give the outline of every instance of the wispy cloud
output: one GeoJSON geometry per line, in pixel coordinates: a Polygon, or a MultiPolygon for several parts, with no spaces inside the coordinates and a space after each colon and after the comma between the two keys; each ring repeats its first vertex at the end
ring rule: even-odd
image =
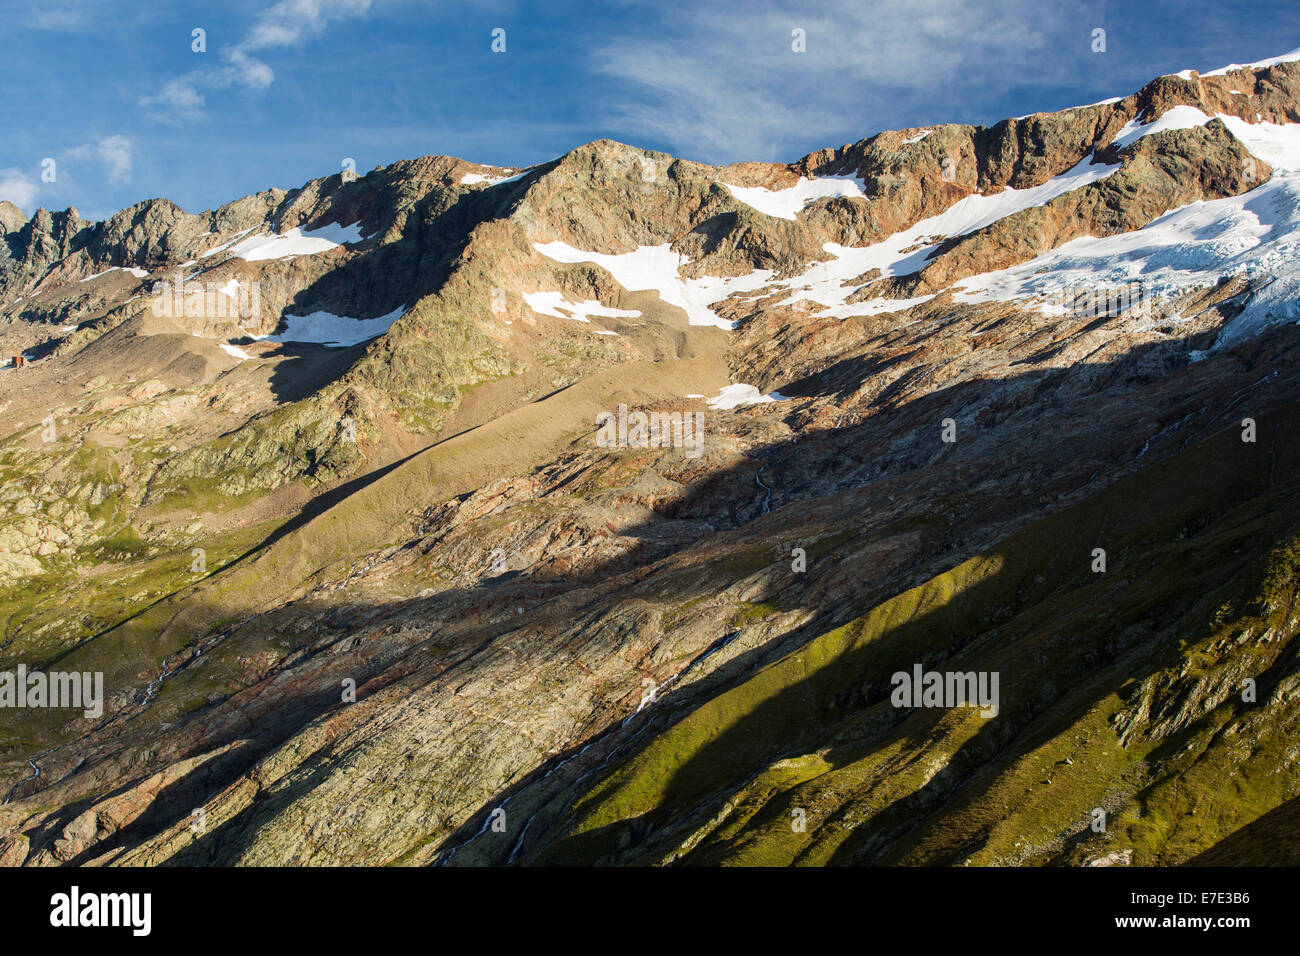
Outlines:
{"type": "Polygon", "coordinates": [[[0,200],[11,202],[28,214],[32,212],[39,187],[28,175],[16,168],[5,168],[0,170],[0,200]]]}
{"type": "Polygon", "coordinates": [[[84,0],[46,0],[46,2],[31,5],[24,15],[25,25],[40,30],[63,31],[80,31],[93,26],[92,11],[92,4],[84,0]]]}
{"type": "Polygon", "coordinates": [[[994,94],[1018,84],[1065,78],[1065,59],[1052,51],[1082,46],[1077,4],[1043,4],[1037,0],[998,0],[980,5],[954,4],[947,0],[913,0],[907,3],[867,3],[851,0],[796,6],[768,0],[726,10],[702,6],[666,7],[661,29],[629,35],[602,46],[592,64],[598,72],[626,81],[626,89],[611,91],[613,113],[634,131],[655,136],[703,158],[769,158],[796,143],[833,134],[852,124],[863,136],[872,131],[872,118],[899,114],[901,107],[927,106],[917,98],[932,100],[941,120],[944,102],[994,94]],[[804,30],[806,52],[794,52],[795,30],[804,30]]]}
{"type": "Polygon", "coordinates": [[[214,67],[197,69],[164,83],[159,93],[141,98],[138,105],[152,111],[155,118],[170,121],[195,119],[201,116],[206,105],[206,93],[238,87],[251,90],[265,89],[275,81],[274,70],[257,55],[272,50],[291,47],[321,34],[332,21],[365,15],[370,10],[371,0],[282,0],[261,14],[238,44],[222,49],[218,54],[224,62],[214,67]]]}
{"type": "Polygon", "coordinates": [[[134,158],[134,145],[128,137],[121,135],[113,135],[70,149],[65,155],[70,159],[82,161],[94,158],[103,164],[108,182],[115,185],[129,182],[134,158]]]}
{"type": "Polygon", "coordinates": [[[125,135],[115,134],[110,136],[96,137],[78,146],[56,152],[53,158],[58,161],[51,167],[57,177],[48,181],[39,181],[35,173],[14,167],[0,169],[0,200],[7,200],[30,214],[37,203],[68,198],[69,191],[102,177],[109,185],[118,186],[130,183],[136,151],[135,143],[125,135]]]}

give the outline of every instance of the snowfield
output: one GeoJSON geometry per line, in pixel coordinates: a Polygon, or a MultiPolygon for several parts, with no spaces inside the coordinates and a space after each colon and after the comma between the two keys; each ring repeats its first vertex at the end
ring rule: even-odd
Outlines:
{"type": "Polygon", "coordinates": [[[305,231],[295,227],[282,234],[260,233],[245,239],[238,238],[253,230],[246,230],[238,234],[231,240],[201,254],[199,258],[205,258],[227,250],[232,256],[249,261],[262,261],[286,258],[294,256],[317,254],[362,240],[360,221],[348,226],[327,224],[316,229],[305,231]]]}
{"type": "MultiPolygon", "coordinates": [[[[1251,154],[1274,168],[1272,179],[1244,195],[1177,208],[1135,232],[1104,238],[1084,236],[1018,266],[972,277],[954,284],[954,298],[960,302],[1024,300],[1041,308],[1065,289],[1120,287],[1139,281],[1146,297],[1160,299],[1216,284],[1229,276],[1243,276],[1258,285],[1241,314],[1226,326],[1214,348],[1230,344],[1279,322],[1300,319],[1300,124],[1251,123],[1220,113],[1218,117],[1251,154]]],[[[615,255],[578,250],[563,242],[533,243],[537,252],[562,263],[590,262],[602,267],[628,291],[654,290],[665,303],[684,309],[691,324],[734,328],[709,307],[730,297],[777,287],[790,293],[779,305],[815,304],[819,314],[842,318],[894,313],[925,303],[934,296],[848,302],[861,285],[851,281],[877,269],[879,277],[909,275],[922,269],[944,241],[979,231],[1002,219],[1110,177],[1122,167],[1095,162],[1091,153],[1071,169],[1033,188],[967,196],[941,213],[864,248],[825,243],[830,260],[810,263],[802,275],[778,281],[768,269],[737,277],[682,278],[678,270],[690,261],[664,244],[615,255]]],[[[793,220],[808,202],[828,196],[862,196],[861,186],[851,177],[805,178],[784,191],[723,185],[738,199],[771,216],[793,220]]],[[[1201,127],[1214,118],[1193,107],[1179,106],[1148,122],[1131,121],[1114,140],[1122,148],[1158,132],[1201,127]]],[[[559,292],[536,292],[524,296],[535,312],[583,321],[616,313],[596,302],[568,303],[559,292]]],[[[1300,51],[1256,65],[1300,59],[1300,51]]],[[[770,400],[745,392],[745,401],[770,400]]]]}
{"type": "MultiPolygon", "coordinates": [[[[813,179],[801,177],[797,184],[782,190],[770,190],[764,187],[742,187],[721,183],[737,200],[769,216],[794,221],[808,203],[820,199],[837,197],[866,198],[861,185],[855,177],[820,177],[813,179]]],[[[908,142],[915,142],[927,135],[923,133],[918,139],[908,142]]]]}
{"type": "Polygon", "coordinates": [[[524,177],[530,170],[525,170],[521,172],[500,176],[492,176],[476,173],[464,174],[460,180],[460,185],[478,185],[493,186],[518,180],[524,177]]]}
{"type": "Polygon", "coordinates": [[[715,314],[708,306],[724,300],[735,293],[753,291],[769,284],[773,275],[770,270],[758,270],[748,275],[736,277],[705,277],[698,279],[684,279],[678,274],[679,267],[691,261],[686,257],[672,251],[669,244],[640,247],[633,252],[617,255],[588,252],[576,249],[561,241],[547,243],[532,243],[535,250],[553,260],[565,263],[591,262],[603,268],[628,291],[655,291],[664,302],[685,310],[691,325],[711,326],[731,330],[734,324],[715,314]]]}
{"type": "Polygon", "coordinates": [[[127,272],[136,278],[145,278],[149,276],[149,272],[141,269],[129,267],[113,267],[102,272],[85,277],[79,281],[83,283],[88,282],[115,271],[123,271],[127,272]]]}
{"type": "Polygon", "coordinates": [[[248,360],[253,358],[253,356],[236,346],[226,343],[219,343],[219,347],[225,352],[240,361],[248,360]]]}
{"type": "Polygon", "coordinates": [[[931,296],[905,300],[879,299],[851,304],[846,301],[858,288],[844,283],[873,269],[879,269],[882,277],[906,275],[920,270],[945,239],[970,234],[1014,213],[1044,204],[1068,192],[1107,178],[1119,169],[1119,165],[1093,164],[1091,153],[1070,170],[1038,186],[1023,190],[1007,189],[992,195],[975,194],[964,198],[939,214],[868,247],[846,247],[827,242],[822,249],[835,257],[832,261],[815,263],[802,275],[784,282],[795,293],[782,304],[791,304],[806,300],[824,307],[824,314],[842,318],[898,311],[927,301],[931,296]]]}
{"type": "Polygon", "coordinates": [[[405,307],[400,307],[387,315],[369,319],[357,319],[320,311],[304,316],[284,315],[285,331],[277,334],[254,336],[255,339],[283,343],[312,343],[335,347],[345,347],[355,345],[384,334],[405,312],[405,307]]]}
{"type": "Polygon", "coordinates": [[[563,291],[524,293],[523,298],[532,310],[539,314],[589,323],[592,316],[610,318],[639,318],[642,313],[637,310],[623,310],[604,306],[599,301],[587,300],[576,304],[568,302],[563,291]]]}
{"type": "Polygon", "coordinates": [[[1234,64],[1205,73],[1201,76],[1218,76],[1225,75],[1230,72],[1241,70],[1257,70],[1282,63],[1300,60],[1300,48],[1288,53],[1249,64],[1234,64]]]}
{"type": "Polygon", "coordinates": [[[1227,276],[1240,276],[1262,284],[1246,299],[1244,311],[1224,327],[1213,349],[1237,343],[1281,322],[1300,321],[1300,125],[1248,124],[1236,118],[1221,117],[1252,154],[1274,166],[1272,179],[1242,195],[1179,207],[1136,231],[1104,238],[1080,237],[1021,265],[965,279],[954,285],[956,302],[1034,300],[1047,301],[1064,289],[1119,287],[1137,281],[1147,298],[1166,299],[1197,288],[1211,287],[1227,276]]]}
{"type": "Polygon", "coordinates": [[[1122,149],[1147,136],[1170,130],[1180,130],[1204,126],[1212,118],[1195,107],[1181,105],[1172,108],[1153,121],[1144,124],[1135,119],[1126,124],[1120,131],[1113,142],[1116,147],[1122,149]]]}
{"type": "MultiPolygon", "coordinates": [[[[592,262],[602,267],[628,291],[654,290],[664,302],[684,309],[692,325],[710,325],[729,330],[735,327],[708,307],[733,295],[753,292],[773,285],[785,287],[794,293],[781,304],[792,304],[805,300],[823,306],[827,314],[842,318],[898,311],[923,302],[931,296],[907,300],[880,299],[851,304],[846,301],[857,289],[843,283],[875,268],[884,276],[903,275],[919,270],[945,239],[970,233],[1021,210],[1041,205],[1067,192],[1101,180],[1119,170],[1119,165],[1094,164],[1090,154],[1072,169],[1036,187],[1022,190],[1006,189],[994,195],[969,195],[941,213],[868,247],[850,248],[827,242],[822,248],[834,257],[831,261],[814,263],[799,277],[777,281],[772,270],[757,270],[745,276],[682,279],[677,270],[689,261],[666,244],[614,255],[577,250],[563,242],[533,243],[534,249],[551,259],[567,263],[592,262]]],[[[786,199],[785,211],[807,200],[806,192],[786,199]]],[[[799,186],[780,192],[796,194],[799,186]]]]}
{"type": "MultiPolygon", "coordinates": [[[[1243,312],[1224,328],[1214,348],[1238,342],[1276,323],[1300,320],[1300,124],[1248,123],[1238,117],[1217,116],[1253,155],[1274,168],[1272,180],[1241,196],[1184,206],[1133,232],[1105,238],[1081,237],[1018,266],[956,282],[954,297],[959,302],[1030,300],[1044,306],[1066,289],[1119,287],[1140,280],[1145,295],[1159,299],[1219,283],[1225,276],[1238,275],[1263,284],[1250,295],[1243,312]]],[[[826,244],[833,261],[813,264],[805,274],[782,283],[797,291],[782,304],[809,301],[823,307],[822,313],[842,318],[904,311],[934,297],[846,302],[858,287],[843,283],[876,268],[882,276],[906,275],[921,269],[944,238],[970,234],[1003,218],[1110,176],[1119,166],[1092,165],[1090,156],[1071,170],[1036,188],[967,197],[940,214],[871,246],[855,248],[826,244]]],[[[1179,105],[1149,123],[1130,122],[1115,140],[1123,147],[1160,131],[1202,126],[1213,118],[1194,108],[1179,105]]]]}
{"type": "Polygon", "coordinates": [[[789,400],[776,391],[765,396],[754,386],[746,384],[736,383],[725,386],[716,397],[708,400],[707,405],[711,408],[719,410],[728,410],[747,405],[789,400]]]}

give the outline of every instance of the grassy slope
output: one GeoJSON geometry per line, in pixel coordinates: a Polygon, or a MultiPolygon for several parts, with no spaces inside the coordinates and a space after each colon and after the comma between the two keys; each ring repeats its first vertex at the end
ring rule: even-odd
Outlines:
{"type": "Polygon", "coordinates": [[[1296,495],[1300,453],[1289,441],[1300,423],[1300,408],[1292,407],[1261,421],[1260,441],[1251,446],[1232,429],[1005,541],[999,546],[825,634],[690,713],[576,799],[569,819],[536,848],[534,860],[761,864],[879,862],[928,863],[1077,862],[1129,849],[1134,863],[1178,863],[1195,855],[1300,792],[1294,741],[1299,717],[1293,608],[1300,562],[1300,501],[1296,495]],[[1001,714],[989,721],[968,709],[900,711],[888,704],[889,674],[918,662],[937,670],[992,670],[1001,673],[1001,714]],[[1239,689],[1245,676],[1258,679],[1258,703],[1242,703],[1239,689]],[[1107,833],[1094,833],[1087,827],[1097,806],[1109,812],[1107,833]],[[1108,550],[1108,573],[1089,570],[1094,546],[1108,550]],[[795,809],[807,816],[804,833],[790,825],[795,809]]]}
{"type": "Polygon", "coordinates": [[[411,518],[429,505],[475,489],[498,477],[525,473],[585,431],[593,429],[597,412],[617,407],[618,400],[641,405],[676,399],[688,392],[715,394],[725,383],[725,371],[712,355],[692,359],[632,363],[595,375],[564,390],[420,452],[250,556],[199,583],[166,598],[130,620],[74,650],[60,662],[64,668],[105,669],[105,684],[128,685],[143,665],[152,667],[208,630],[276,606],[299,594],[314,577],[338,562],[351,561],[400,539],[411,518]]]}

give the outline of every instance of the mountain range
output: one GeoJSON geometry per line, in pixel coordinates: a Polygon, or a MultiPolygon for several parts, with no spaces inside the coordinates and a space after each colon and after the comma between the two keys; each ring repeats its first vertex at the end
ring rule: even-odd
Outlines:
{"type": "Polygon", "coordinates": [[[262,192],[195,215],[161,198],[101,220],[0,204],[0,671],[103,675],[102,713],[0,703],[0,863],[12,865],[1144,865],[1300,863],[1300,441],[1300,50],[1259,63],[1159,77],[1125,98],[981,126],[951,124],[883,132],[785,164],[707,165],[603,139],[524,170],[434,155],[262,192]],[[967,675],[996,701],[925,694],[926,675],[967,675]]]}

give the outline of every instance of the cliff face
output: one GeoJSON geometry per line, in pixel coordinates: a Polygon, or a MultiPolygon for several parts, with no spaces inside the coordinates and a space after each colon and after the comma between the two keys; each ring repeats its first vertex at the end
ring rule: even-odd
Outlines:
{"type": "Polygon", "coordinates": [[[0,862],[33,865],[103,863],[1174,863],[1257,854],[1256,820],[1289,820],[1300,783],[1293,744],[1300,682],[1295,646],[1300,313],[1300,62],[1158,78],[1124,100],[997,123],[890,131],[789,164],[707,166],[605,140],[525,171],[432,156],[255,195],[198,215],[154,199],[99,222],[0,204],[0,355],[27,355],[25,367],[0,369],[0,667],[103,673],[104,713],[11,709],[0,732],[0,862]],[[896,703],[894,675],[914,671],[997,676],[997,711],[896,703]],[[653,412],[671,418],[650,437],[636,423],[653,412]]]}

